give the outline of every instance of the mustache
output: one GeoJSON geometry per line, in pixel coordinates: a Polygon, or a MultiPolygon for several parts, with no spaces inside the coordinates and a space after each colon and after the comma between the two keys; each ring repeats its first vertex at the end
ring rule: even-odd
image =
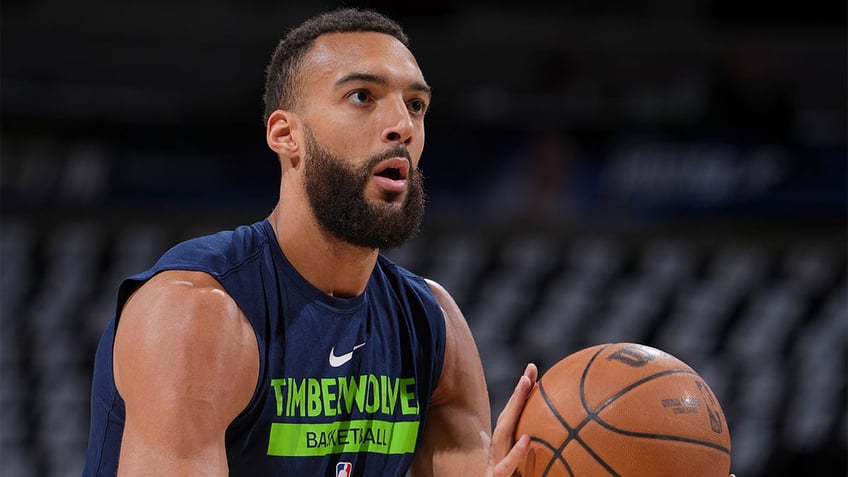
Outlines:
{"type": "Polygon", "coordinates": [[[391,158],[400,157],[407,159],[411,163],[411,156],[407,148],[402,145],[398,145],[383,152],[373,156],[370,158],[366,166],[367,169],[370,170],[381,162],[391,158]]]}

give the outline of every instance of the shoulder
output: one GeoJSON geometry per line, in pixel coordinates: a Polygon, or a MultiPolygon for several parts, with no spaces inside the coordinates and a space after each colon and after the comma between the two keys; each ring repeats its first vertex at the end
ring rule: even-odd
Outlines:
{"type": "Polygon", "coordinates": [[[407,269],[381,254],[378,259],[378,265],[381,271],[387,276],[389,280],[400,280],[404,285],[413,289],[420,295],[424,295],[436,299],[438,306],[442,305],[442,299],[452,301],[447,291],[436,282],[430,279],[421,276],[407,269]]]}
{"type": "MultiPolygon", "coordinates": [[[[203,272],[179,270],[171,270],[159,273],[146,282],[131,295],[122,312],[115,339],[114,364],[116,385],[122,396],[138,395],[139,387],[157,389],[167,393],[193,392],[192,386],[225,390],[235,382],[243,384],[254,383],[246,387],[252,392],[258,373],[258,346],[250,324],[234,301],[217,280],[203,272]]],[[[234,397],[240,403],[233,403],[234,407],[246,405],[249,395],[234,397]]]]}
{"type": "Polygon", "coordinates": [[[235,303],[220,283],[208,273],[197,271],[176,269],[163,271],[155,275],[136,290],[134,294],[128,299],[126,308],[132,310],[138,308],[140,312],[156,310],[161,312],[163,308],[180,310],[182,316],[191,320],[197,313],[182,315],[185,311],[203,311],[202,316],[209,316],[238,315],[238,310],[235,303]]]}
{"type": "Polygon", "coordinates": [[[121,448],[122,462],[135,468],[151,465],[151,460],[175,464],[190,458],[208,462],[209,456],[219,456],[227,427],[250,403],[258,382],[259,368],[258,345],[249,324],[233,300],[213,277],[202,272],[174,270],[157,274],[134,292],[126,303],[116,330],[112,363],[116,387],[125,404],[126,416],[121,448]]]}
{"type": "Polygon", "coordinates": [[[136,331],[163,334],[167,332],[183,335],[185,340],[198,340],[205,339],[217,334],[240,328],[243,315],[233,299],[216,279],[205,272],[185,270],[168,270],[158,273],[140,286],[128,299],[121,314],[120,328],[131,328],[136,331]]]}
{"type": "Polygon", "coordinates": [[[435,281],[429,278],[424,278],[425,282],[441,305],[448,305],[457,306],[454,300],[450,294],[442,285],[435,281]]]}
{"type": "Polygon", "coordinates": [[[448,329],[459,327],[460,331],[467,332],[470,339],[470,331],[468,328],[467,323],[459,307],[454,299],[446,289],[439,283],[431,279],[425,278],[424,281],[429,288],[443,312],[448,329]]]}
{"type": "Polygon", "coordinates": [[[268,243],[268,236],[261,221],[254,224],[190,239],[177,244],[165,253],[153,269],[179,268],[192,270],[197,269],[215,273],[224,273],[231,267],[240,265],[244,260],[254,255],[268,243]]]}
{"type": "MultiPolygon", "coordinates": [[[[165,287],[165,291],[172,293],[187,292],[194,295],[203,296],[203,291],[209,291],[207,287],[200,286],[205,279],[223,280],[231,271],[241,269],[253,258],[259,256],[262,251],[267,249],[268,239],[267,233],[263,229],[263,221],[249,226],[242,226],[232,230],[194,238],[182,242],[174,246],[164,253],[151,268],[127,278],[119,285],[117,311],[120,316],[125,304],[143,285],[148,289],[165,287]],[[202,272],[208,276],[196,283],[182,279],[173,281],[156,277],[165,271],[187,271],[202,272]],[[154,282],[148,286],[149,281],[154,282]]],[[[223,290],[219,283],[213,284],[223,290]]]]}
{"type": "Polygon", "coordinates": [[[444,317],[446,322],[449,326],[453,323],[461,325],[465,325],[465,320],[458,306],[453,298],[450,294],[444,287],[434,280],[419,275],[414,273],[392,261],[392,260],[381,254],[378,260],[378,264],[383,273],[391,280],[394,277],[400,280],[408,287],[412,288],[419,296],[426,297],[428,301],[432,301],[431,306],[438,309],[444,317]]]}

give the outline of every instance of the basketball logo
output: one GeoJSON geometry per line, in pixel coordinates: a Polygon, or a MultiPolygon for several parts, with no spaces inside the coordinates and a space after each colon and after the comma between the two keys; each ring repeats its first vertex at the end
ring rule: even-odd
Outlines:
{"type": "Polygon", "coordinates": [[[352,470],[352,464],[348,462],[338,462],[336,465],[335,477],[350,477],[352,470]]]}
{"type": "Polygon", "coordinates": [[[644,367],[651,361],[655,360],[657,355],[646,352],[646,350],[638,346],[627,346],[619,349],[606,358],[608,360],[615,360],[631,367],[644,367]]]}
{"type": "Polygon", "coordinates": [[[700,381],[696,381],[695,383],[700,392],[705,398],[705,406],[707,410],[711,429],[715,433],[720,434],[723,430],[720,414],[714,409],[717,405],[717,401],[712,393],[711,389],[704,383],[700,381]]]}

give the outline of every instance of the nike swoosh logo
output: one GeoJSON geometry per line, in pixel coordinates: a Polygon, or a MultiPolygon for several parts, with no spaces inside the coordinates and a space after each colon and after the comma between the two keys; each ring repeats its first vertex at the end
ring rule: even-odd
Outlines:
{"type": "Polygon", "coordinates": [[[353,347],[353,350],[337,357],[334,353],[334,346],[331,350],[329,356],[329,362],[330,366],[334,367],[338,367],[343,365],[352,359],[353,351],[357,350],[365,345],[365,343],[361,343],[353,347]]]}

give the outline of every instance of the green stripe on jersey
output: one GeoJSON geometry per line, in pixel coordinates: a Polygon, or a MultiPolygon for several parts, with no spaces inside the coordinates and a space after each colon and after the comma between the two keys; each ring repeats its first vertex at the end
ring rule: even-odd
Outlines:
{"type": "Polygon", "coordinates": [[[414,452],[420,422],[412,421],[393,422],[377,420],[353,420],[331,423],[310,423],[306,424],[286,423],[272,423],[267,455],[276,456],[287,456],[304,457],[346,453],[367,452],[386,454],[402,454],[414,452]]]}

